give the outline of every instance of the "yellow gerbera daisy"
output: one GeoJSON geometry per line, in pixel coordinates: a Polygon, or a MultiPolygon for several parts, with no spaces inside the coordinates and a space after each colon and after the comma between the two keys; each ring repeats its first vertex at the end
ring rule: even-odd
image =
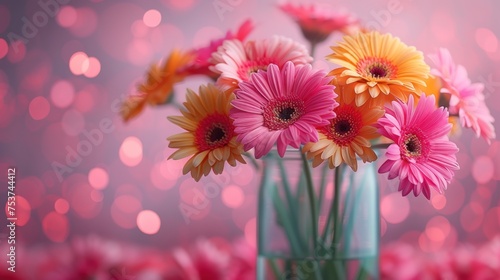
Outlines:
{"type": "Polygon", "coordinates": [[[169,98],[172,93],[174,84],[183,80],[188,74],[184,69],[193,61],[194,57],[192,53],[184,53],[178,50],[174,50],[170,55],[163,65],[159,63],[152,65],[147,73],[147,77],[144,83],[140,84],[138,87],[139,94],[130,96],[122,103],[121,114],[124,121],[128,121],[139,114],[147,104],[154,106],[165,103],[169,98]]]}
{"type": "Polygon", "coordinates": [[[327,161],[331,169],[337,167],[343,162],[349,165],[355,172],[357,168],[356,154],[365,162],[372,162],[378,158],[371,147],[370,140],[380,136],[374,125],[384,112],[381,108],[377,107],[370,108],[366,106],[357,107],[354,103],[345,103],[342,98],[338,98],[340,105],[333,110],[337,116],[330,121],[330,125],[319,128],[319,141],[314,143],[307,143],[303,148],[303,152],[307,152],[307,159],[313,159],[313,167],[319,166],[322,162],[327,161]]]}
{"type": "Polygon", "coordinates": [[[440,98],[446,98],[440,94],[440,91],[442,87],[442,84],[439,78],[437,78],[433,75],[429,75],[428,79],[426,81],[426,88],[422,90],[426,93],[425,94],[429,96],[432,95],[435,97],[436,103],[436,107],[439,107],[440,98]]]}
{"type": "Polygon", "coordinates": [[[360,107],[368,101],[370,106],[381,106],[397,98],[406,101],[409,95],[413,93],[419,96],[426,85],[425,81],[429,74],[430,68],[424,61],[423,54],[414,47],[410,47],[391,35],[374,31],[366,33],[359,33],[349,36],[345,36],[337,46],[331,47],[334,53],[328,56],[328,60],[341,66],[328,74],[335,77],[332,82],[336,87],[337,94],[344,94],[347,101],[355,100],[355,104],[360,107]]]}
{"type": "Polygon", "coordinates": [[[198,182],[202,175],[207,176],[212,169],[215,174],[221,174],[223,170],[225,162],[228,162],[231,166],[235,166],[237,161],[245,163],[242,154],[244,152],[242,144],[236,140],[236,134],[234,131],[233,120],[229,118],[230,102],[234,99],[234,95],[230,92],[223,92],[212,84],[205,86],[200,86],[198,95],[188,88],[185,105],[186,109],[181,109],[182,116],[177,116],[167,117],[171,122],[179,126],[187,131],[167,138],[169,142],[169,148],[178,148],[168,159],[179,159],[191,156],[183,168],[183,174],[190,172],[192,177],[198,182]]]}

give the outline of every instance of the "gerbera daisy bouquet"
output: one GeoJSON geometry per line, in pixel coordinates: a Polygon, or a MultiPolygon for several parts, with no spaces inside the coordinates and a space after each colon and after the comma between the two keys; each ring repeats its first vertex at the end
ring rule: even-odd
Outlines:
{"type": "MultiPolygon", "coordinates": [[[[125,122],[135,117],[148,105],[172,104],[173,85],[192,75],[206,75],[214,81],[188,90],[178,116],[168,116],[168,120],[183,129],[182,133],[167,137],[169,147],[177,150],[168,157],[175,160],[187,158],[183,171],[197,181],[211,173],[221,174],[231,166],[252,161],[258,169],[261,165],[257,160],[274,153],[280,159],[296,151],[301,159],[301,174],[295,195],[291,189],[286,168],[280,168],[278,184],[264,178],[262,188],[281,188],[270,194],[278,225],[289,242],[292,257],[307,257],[306,251],[313,251],[313,258],[318,256],[318,245],[334,251],[345,246],[338,232],[353,226],[344,220],[346,203],[339,202],[337,198],[344,178],[342,170],[350,169],[354,173],[363,165],[381,160],[377,166],[379,174],[386,174],[388,180],[395,180],[402,195],[412,194],[430,199],[433,191],[443,194],[459,167],[456,156],[458,149],[449,137],[454,117],[463,128],[470,128],[489,143],[495,136],[492,117],[485,103],[482,84],[471,82],[464,67],[453,62],[450,52],[444,48],[427,56],[433,68],[426,63],[424,54],[391,34],[363,28],[359,20],[347,12],[330,13],[314,6],[300,6],[285,4],[278,7],[298,24],[309,45],[309,49],[295,40],[277,35],[266,38],[247,39],[254,27],[251,21],[244,22],[235,33],[231,31],[202,48],[183,51],[174,49],[165,61],[151,67],[144,82],[138,88],[139,94],[130,97],[123,105],[122,115],[125,122]],[[334,199],[326,214],[327,220],[319,223],[322,200],[325,193],[326,170],[334,170],[334,199]],[[316,70],[311,65],[316,46],[322,43],[331,44],[331,52],[323,55],[331,64],[330,71],[316,70]],[[320,186],[315,188],[310,168],[314,169],[323,165],[320,186]],[[303,189],[310,210],[300,208],[301,193],[303,189]],[[306,233],[299,229],[302,215],[308,215],[306,233]],[[340,42],[327,41],[331,33],[343,33],[340,42]],[[318,244],[328,238],[330,242],[318,244]]],[[[338,263],[333,263],[333,271],[322,267],[307,279],[332,279],[352,276],[338,263]]],[[[282,272],[298,274],[302,266],[285,262],[282,272]]],[[[272,274],[279,276],[279,266],[271,262],[272,274]]],[[[259,232],[265,225],[259,222],[259,232]]],[[[330,251],[329,256],[339,256],[330,251]]],[[[259,220],[263,218],[259,208],[259,220]]],[[[365,272],[357,270],[358,276],[365,272]]]]}

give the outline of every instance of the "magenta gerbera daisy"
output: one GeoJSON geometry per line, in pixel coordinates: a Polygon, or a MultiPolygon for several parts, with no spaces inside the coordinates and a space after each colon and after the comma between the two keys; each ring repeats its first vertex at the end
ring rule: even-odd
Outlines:
{"type": "Polygon", "coordinates": [[[441,48],[437,54],[428,56],[438,68],[432,69],[431,73],[441,79],[443,86],[442,93],[449,94],[449,110],[452,115],[459,115],[461,126],[473,129],[477,137],[483,137],[489,144],[496,136],[493,124],[494,120],[485,102],[485,97],[483,93],[484,85],[481,83],[471,83],[466,70],[462,65],[455,65],[451,55],[447,49],[441,48]]]}
{"type": "Polygon", "coordinates": [[[212,54],[212,62],[215,66],[210,67],[213,72],[220,74],[217,84],[224,90],[233,89],[238,88],[238,84],[243,81],[248,81],[251,75],[259,70],[266,70],[269,64],[276,64],[280,69],[288,60],[297,65],[303,65],[311,62],[312,58],[304,46],[288,38],[277,36],[268,39],[253,41],[247,41],[245,44],[238,40],[226,40],[216,53],[212,54]]]}
{"type": "Polygon", "coordinates": [[[230,117],[234,120],[235,132],[238,136],[238,140],[243,144],[245,151],[255,147],[255,157],[259,158],[268,153],[276,143],[279,154],[282,158],[288,145],[298,149],[301,144],[318,141],[317,127],[328,125],[335,114],[332,110],[339,104],[334,100],[336,95],[333,91],[334,87],[329,84],[330,79],[326,77],[323,71],[313,71],[311,65],[296,66],[291,62],[287,62],[282,69],[275,64],[270,64],[266,71],[259,71],[251,76],[249,80],[240,83],[240,88],[235,91],[236,99],[232,101],[233,107],[230,112],[230,117]]]}
{"type": "Polygon", "coordinates": [[[386,107],[386,113],[378,122],[378,129],[381,134],[394,142],[388,148],[385,155],[387,159],[379,169],[379,173],[388,173],[388,179],[400,178],[399,189],[405,197],[411,192],[417,197],[421,192],[429,200],[431,187],[440,193],[446,189],[452,178],[455,170],[459,168],[455,154],[459,151],[457,147],[447,136],[452,126],[448,122],[448,111],[442,107],[436,109],[434,96],[421,95],[418,105],[414,108],[414,99],[411,94],[407,104],[399,100],[392,102],[392,106],[386,107]]]}

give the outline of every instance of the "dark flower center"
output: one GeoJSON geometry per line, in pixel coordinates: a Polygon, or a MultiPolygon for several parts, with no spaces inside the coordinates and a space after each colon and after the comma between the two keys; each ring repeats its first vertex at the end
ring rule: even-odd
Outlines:
{"type": "Polygon", "coordinates": [[[338,121],[333,125],[336,132],[341,135],[348,133],[350,130],[351,132],[352,126],[348,119],[344,119],[338,121]]]}
{"type": "Polygon", "coordinates": [[[320,131],[324,134],[331,140],[340,146],[346,146],[350,144],[359,133],[359,130],[363,127],[362,116],[358,109],[354,106],[344,104],[334,109],[337,116],[331,120],[331,125],[322,128],[320,131]]]}
{"type": "Polygon", "coordinates": [[[290,107],[286,107],[281,110],[280,111],[278,114],[280,119],[286,121],[292,119],[293,115],[295,112],[296,111],[295,108],[290,107]]]}
{"type": "Polygon", "coordinates": [[[408,134],[404,139],[403,145],[403,149],[406,156],[411,157],[418,157],[422,155],[422,144],[419,138],[414,134],[408,134]]]}
{"type": "Polygon", "coordinates": [[[208,131],[207,136],[209,142],[216,142],[220,141],[224,139],[226,135],[226,133],[222,127],[221,128],[221,124],[214,124],[213,128],[212,129],[208,131]]]}
{"type": "Polygon", "coordinates": [[[376,57],[366,57],[358,61],[356,67],[358,73],[366,77],[371,77],[376,79],[385,78],[395,78],[397,75],[397,66],[393,65],[390,61],[384,58],[376,57]]]}
{"type": "Polygon", "coordinates": [[[264,110],[263,114],[264,118],[264,125],[271,130],[278,130],[285,129],[299,119],[303,115],[304,109],[304,103],[300,100],[275,100],[270,102],[264,110]]]}
{"type": "Polygon", "coordinates": [[[195,132],[195,142],[201,151],[207,150],[211,150],[222,147],[228,144],[234,135],[234,127],[231,120],[228,115],[225,115],[216,113],[206,117],[200,121],[197,128],[195,132]]]}
{"type": "Polygon", "coordinates": [[[369,70],[369,71],[374,78],[377,78],[386,77],[387,73],[387,70],[383,67],[379,65],[372,65],[369,70]]]}

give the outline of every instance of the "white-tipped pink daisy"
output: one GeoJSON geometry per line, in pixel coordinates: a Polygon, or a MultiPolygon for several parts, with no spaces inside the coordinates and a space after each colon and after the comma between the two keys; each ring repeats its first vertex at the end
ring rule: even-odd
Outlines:
{"type": "Polygon", "coordinates": [[[448,49],[441,48],[437,54],[428,56],[437,67],[430,72],[441,79],[443,86],[442,92],[446,94],[450,94],[449,103],[450,114],[459,116],[461,125],[464,127],[473,129],[477,137],[483,137],[489,143],[496,137],[495,130],[493,125],[494,119],[485,103],[485,97],[483,93],[484,87],[483,83],[471,83],[466,70],[461,64],[456,66],[448,49]]]}
{"type": "Polygon", "coordinates": [[[233,89],[238,88],[238,84],[243,81],[248,81],[251,75],[259,70],[266,70],[269,64],[274,63],[281,69],[286,62],[290,61],[295,65],[303,65],[311,62],[312,58],[305,47],[291,39],[279,36],[275,36],[268,39],[253,41],[247,41],[245,44],[238,40],[229,40],[225,41],[218,51],[212,54],[212,71],[221,75],[216,83],[224,90],[233,89]]]}
{"type": "Polygon", "coordinates": [[[330,78],[326,77],[324,72],[320,71],[314,72],[310,64],[295,66],[293,62],[288,61],[282,68],[275,64],[270,64],[266,71],[259,71],[250,76],[248,81],[242,81],[239,85],[239,89],[235,91],[236,99],[232,101],[233,107],[230,112],[238,139],[244,146],[245,151],[255,147],[255,157],[259,158],[268,153],[276,143],[279,155],[283,157],[288,145],[298,149],[301,144],[318,141],[318,133],[316,128],[328,125],[335,114],[333,110],[339,104],[334,100],[337,95],[333,92],[334,87],[329,84],[330,78]]]}

